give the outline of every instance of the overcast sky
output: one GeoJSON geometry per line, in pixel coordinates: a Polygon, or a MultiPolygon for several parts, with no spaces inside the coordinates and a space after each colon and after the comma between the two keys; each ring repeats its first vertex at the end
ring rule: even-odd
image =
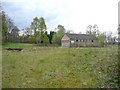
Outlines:
{"type": "Polygon", "coordinates": [[[9,17],[13,19],[18,28],[22,29],[26,27],[29,27],[31,23],[33,18],[37,16],[40,17],[44,17],[46,22],[47,28],[50,30],[54,30],[54,28],[56,28],[58,24],[60,24],[64,26],[66,30],[72,30],[76,33],[80,33],[79,32],[85,33],[88,25],[92,25],[97,24],[99,28],[100,31],[102,32],[107,31],[105,32],[111,31],[117,34],[118,22],[118,1],[120,0],[2,0],[2,5],[3,9],[9,16],[9,17]]]}

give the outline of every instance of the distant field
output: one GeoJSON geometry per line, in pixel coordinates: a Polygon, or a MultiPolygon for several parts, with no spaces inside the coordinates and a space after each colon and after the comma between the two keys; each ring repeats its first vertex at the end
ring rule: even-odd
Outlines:
{"type": "Polygon", "coordinates": [[[100,48],[64,48],[56,47],[58,48],[52,47],[43,47],[31,44],[8,44],[4,46],[3,47],[2,60],[3,80],[2,82],[3,88],[19,88],[17,87],[24,88],[74,88],[89,88],[106,87],[104,88],[113,87],[118,87],[117,82],[119,82],[115,78],[117,75],[118,55],[117,46],[112,46],[100,48]],[[23,51],[8,51],[3,49],[7,47],[12,47],[10,48],[18,47],[23,48],[23,51]]]}

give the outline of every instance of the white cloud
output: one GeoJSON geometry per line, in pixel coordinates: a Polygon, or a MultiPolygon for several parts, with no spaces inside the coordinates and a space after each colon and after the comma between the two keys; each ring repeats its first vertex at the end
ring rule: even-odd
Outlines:
{"type": "MultiPolygon", "coordinates": [[[[20,7],[21,8],[17,11],[14,11],[10,13],[12,14],[8,13],[12,16],[13,14],[15,15],[17,15],[13,17],[15,18],[17,24],[17,21],[22,22],[23,19],[23,23],[28,23],[23,25],[29,25],[32,19],[36,16],[42,16],[48,19],[46,21],[48,28],[52,29],[56,27],[57,27],[58,24],[60,24],[64,25],[66,29],[71,29],[75,32],[77,33],[80,32],[84,32],[85,34],[86,28],[87,26],[97,24],[101,32],[110,30],[113,31],[117,30],[118,22],[118,1],[120,0],[3,0],[3,2],[12,2],[12,5],[16,7],[20,7]],[[16,19],[20,19],[18,20],[16,20],[16,19]]],[[[9,10],[10,10],[9,8],[5,7],[6,8],[9,10]]]]}

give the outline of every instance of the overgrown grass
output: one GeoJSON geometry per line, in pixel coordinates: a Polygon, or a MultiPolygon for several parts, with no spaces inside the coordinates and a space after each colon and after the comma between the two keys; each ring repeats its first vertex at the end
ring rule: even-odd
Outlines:
{"type": "Polygon", "coordinates": [[[3,48],[22,48],[22,45],[18,43],[5,43],[7,44],[3,45],[3,48]]]}
{"type": "Polygon", "coordinates": [[[0,89],[2,89],[2,45],[0,45],[0,89]]]}
{"type": "MultiPolygon", "coordinates": [[[[58,48],[52,47],[42,47],[30,44],[17,44],[20,45],[23,49],[24,50],[20,52],[14,51],[7,51],[3,49],[3,55],[2,53],[3,59],[2,63],[3,65],[3,80],[2,85],[3,83],[3,88],[10,88],[8,87],[17,88],[19,87],[24,88],[52,88],[97,88],[101,87],[108,88],[114,87],[112,88],[119,88],[117,83],[118,83],[117,79],[112,77],[117,76],[118,55],[117,51],[117,47],[115,46],[100,48],[64,48],[56,47],[58,48]]],[[[6,48],[4,47],[9,47],[9,45],[5,46],[2,47],[6,48]]]]}

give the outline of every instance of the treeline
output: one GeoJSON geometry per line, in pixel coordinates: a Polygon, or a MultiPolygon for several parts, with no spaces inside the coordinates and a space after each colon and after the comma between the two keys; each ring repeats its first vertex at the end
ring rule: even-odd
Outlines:
{"type": "MultiPolygon", "coordinates": [[[[34,43],[40,45],[45,45],[52,44],[61,45],[61,40],[64,34],[66,33],[70,33],[72,32],[73,34],[73,31],[67,30],[66,31],[63,25],[58,25],[56,29],[55,27],[55,30],[51,30],[48,35],[47,26],[45,22],[45,19],[42,17],[38,18],[38,17],[33,18],[33,19],[30,26],[25,28],[24,30],[19,30],[17,26],[16,27],[12,19],[7,15],[6,15],[4,11],[2,11],[2,40],[2,44],[4,44],[8,42],[25,43],[34,43]]],[[[98,46],[102,46],[106,45],[106,42],[112,42],[110,41],[115,42],[117,38],[118,37],[112,37],[112,32],[109,33],[105,32],[101,33],[99,30],[98,26],[95,24],[94,26],[90,25],[87,27],[86,34],[91,34],[96,36],[98,40],[98,46]]]]}
{"type": "Polygon", "coordinates": [[[51,30],[49,33],[48,35],[48,33],[46,29],[47,29],[47,24],[46,26],[45,19],[42,17],[38,18],[38,17],[33,18],[33,22],[32,20],[30,27],[28,27],[23,30],[19,30],[15,25],[12,19],[8,17],[8,14],[7,16],[3,10],[1,16],[2,14],[2,44],[4,44],[8,42],[24,43],[34,43],[40,45],[54,44],[61,45],[61,40],[62,36],[66,33],[65,30],[64,26],[60,25],[58,25],[56,29],[58,31],[51,30]]]}
{"type": "Polygon", "coordinates": [[[98,43],[97,42],[98,45],[96,46],[103,46],[113,44],[111,45],[115,44],[119,44],[116,42],[118,41],[118,37],[114,36],[113,37],[113,33],[109,31],[110,32],[100,32],[97,24],[93,25],[94,26],[90,25],[87,27],[86,34],[90,34],[96,36],[98,43]]]}
{"type": "Polygon", "coordinates": [[[56,29],[58,30],[56,32],[51,30],[49,33],[48,35],[48,33],[46,29],[47,29],[47,24],[46,26],[45,19],[43,17],[37,18],[39,17],[35,17],[31,23],[30,27],[28,28],[29,27],[25,28],[24,32],[25,31],[23,35],[18,37],[20,38],[20,42],[29,43],[34,43],[40,45],[55,44],[61,45],[61,39],[64,34],[65,34],[65,30],[64,26],[60,25],[58,25],[56,29]]]}
{"type": "Polygon", "coordinates": [[[2,44],[5,44],[7,42],[18,42],[19,32],[19,30],[17,26],[16,27],[12,19],[8,17],[8,14],[7,16],[3,10],[0,15],[3,15],[1,16],[2,18],[2,44]]]}
{"type": "MultiPolygon", "coordinates": [[[[37,19],[36,20],[41,20],[45,21],[43,17],[41,17],[42,19],[39,18],[39,19],[36,17],[35,17],[33,20],[33,21],[31,24],[30,28],[26,27],[28,28],[25,28],[25,30],[23,30],[23,34],[19,36],[19,38],[20,42],[25,43],[34,43],[40,45],[54,44],[61,45],[61,40],[63,35],[66,33],[65,30],[64,26],[60,25],[58,25],[56,29],[58,31],[51,30],[48,35],[48,31],[46,31],[45,27],[46,27],[45,23],[42,25],[45,25],[40,27],[34,24],[33,23],[35,23],[34,19],[35,20],[35,18],[37,19]],[[45,28],[40,28],[43,27],[45,28]]],[[[36,22],[36,23],[40,25],[40,23],[38,23],[38,22],[44,23],[41,21],[40,21],[36,22]]]]}

